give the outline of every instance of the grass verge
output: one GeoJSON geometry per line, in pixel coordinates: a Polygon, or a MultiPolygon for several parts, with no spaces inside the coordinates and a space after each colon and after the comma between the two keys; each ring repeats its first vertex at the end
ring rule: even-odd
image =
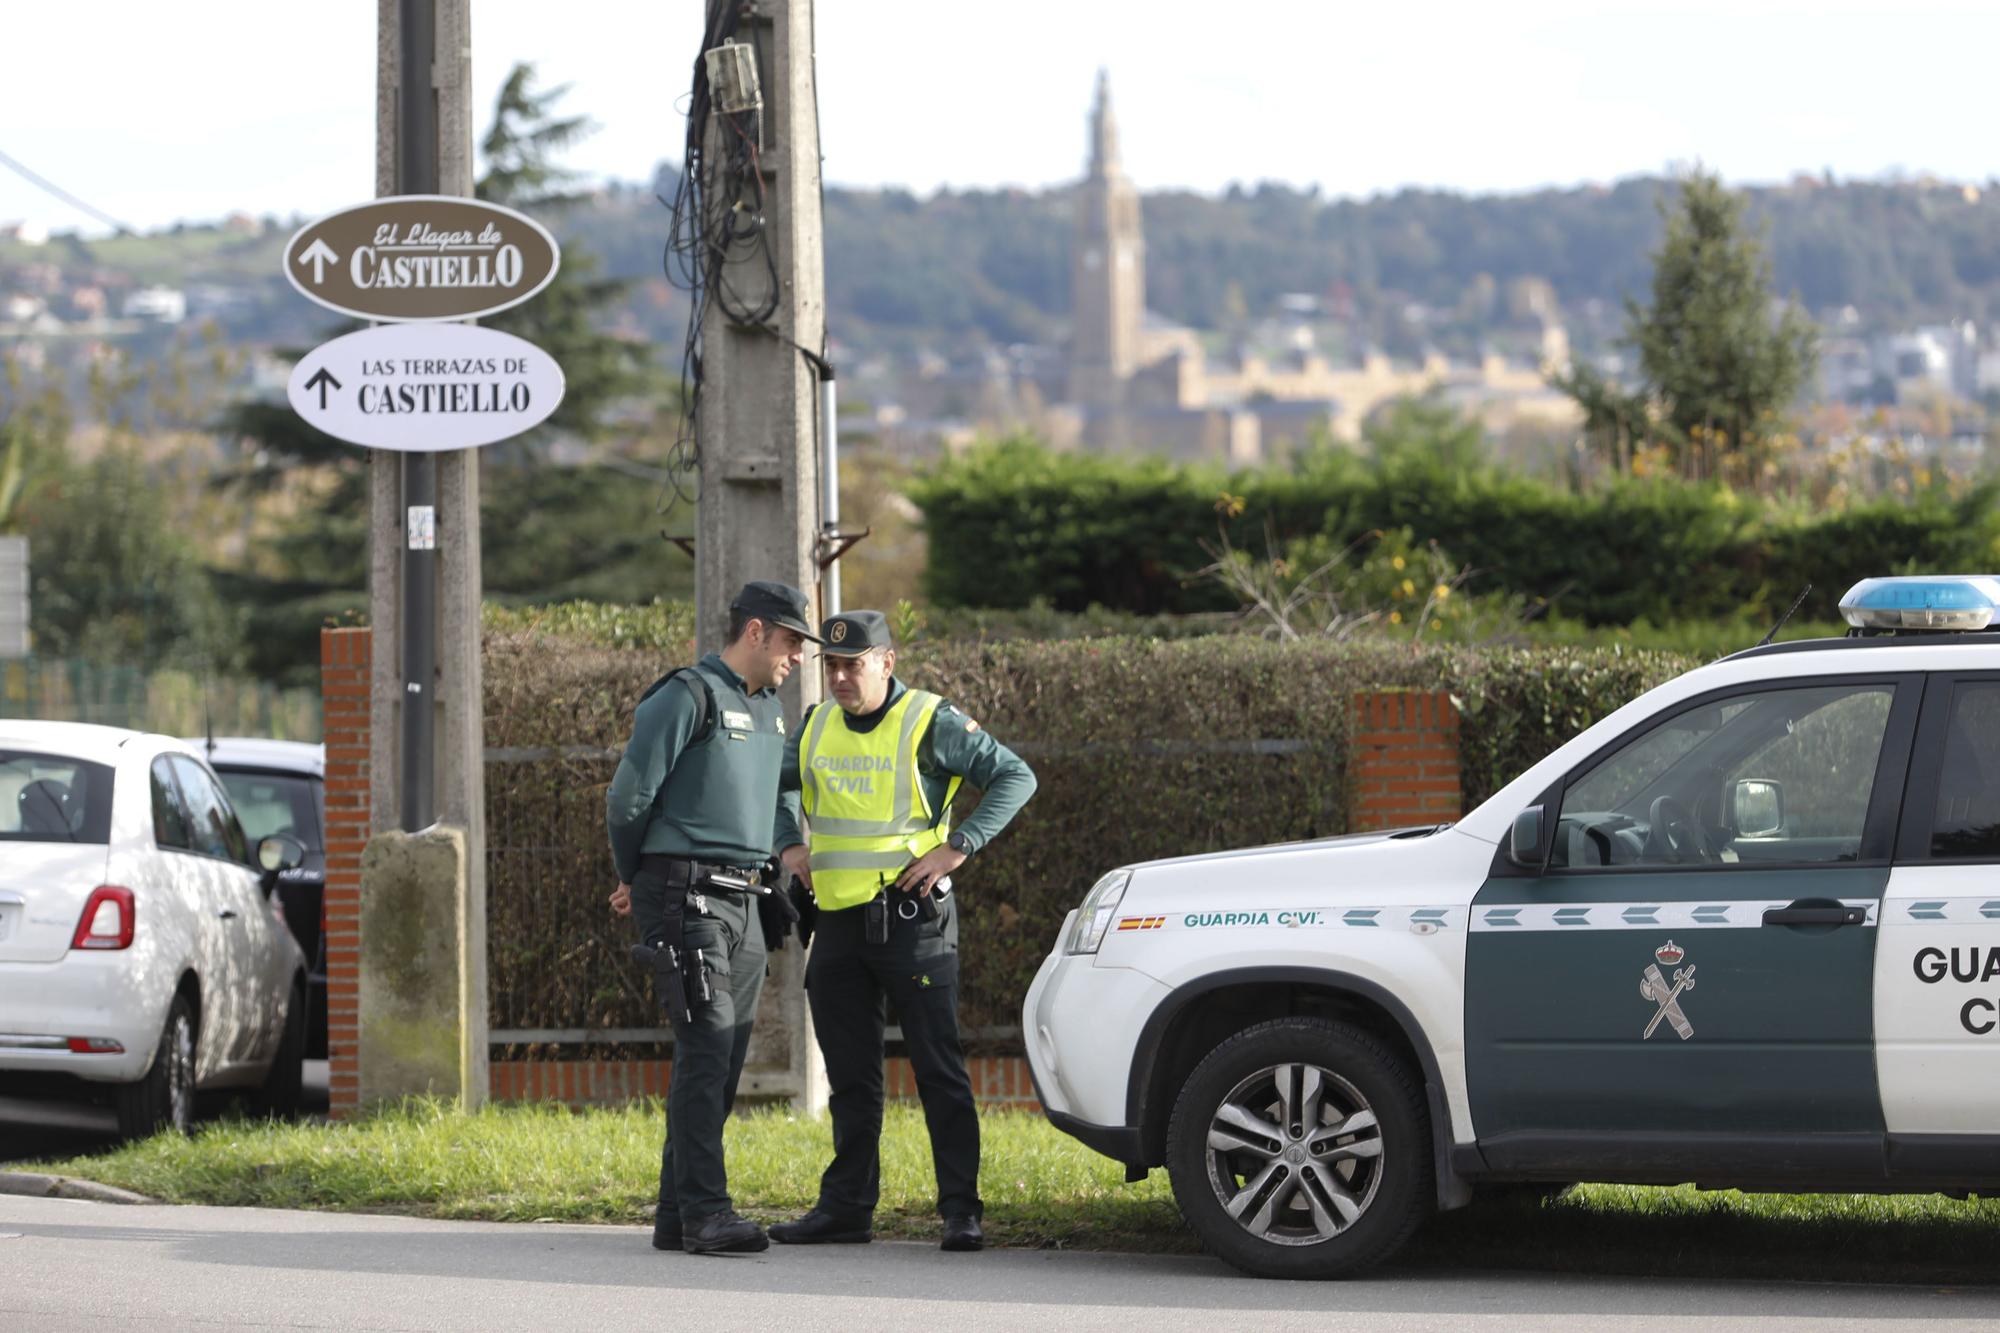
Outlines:
{"type": "MultiPolygon", "coordinates": [[[[446,1103],[415,1100],[336,1125],[224,1120],[205,1125],[190,1141],[163,1137],[44,1168],[183,1203],[393,1212],[457,1219],[645,1223],[655,1187],[663,1112],[657,1101],[577,1113],[549,1104],[500,1105],[467,1115],[446,1103]]],[[[1432,1221],[1398,1261],[1398,1266],[1953,1284],[2000,1279],[2000,1200],[1952,1200],[1934,1195],[1762,1195],[1585,1184],[1551,1200],[1524,1192],[1492,1198],[1432,1221]]],[[[989,1237],[998,1245],[1193,1253],[1199,1244],[1182,1224],[1163,1171],[1126,1186],[1122,1168],[1054,1130],[1038,1114],[984,1113],[982,1177],[989,1237]]],[[[768,1110],[732,1119],[726,1145],[738,1208],[768,1223],[810,1207],[830,1143],[828,1123],[768,1110]]],[[[879,1235],[927,1240],[936,1236],[931,1168],[920,1110],[892,1103],[885,1119],[879,1235]]]]}
{"type": "MultiPolygon", "coordinates": [[[[98,1155],[38,1167],[181,1203],[396,1212],[465,1220],[645,1223],[655,1196],[664,1113],[659,1100],[574,1112],[548,1102],[492,1106],[468,1115],[449,1103],[416,1099],[333,1125],[229,1118],[204,1125],[187,1141],[164,1135],[98,1155]]],[[[1122,1168],[1054,1130],[1039,1115],[1000,1112],[983,1114],[982,1188],[988,1205],[988,1233],[996,1243],[1041,1247],[1195,1249],[1194,1240],[1182,1230],[1162,1173],[1140,1186],[1125,1187],[1122,1168]]],[[[773,1109],[732,1117],[725,1137],[731,1189],[740,1211],[767,1222],[803,1213],[815,1201],[819,1174],[830,1155],[830,1125],[773,1109]]],[[[885,1115],[878,1235],[927,1238],[937,1235],[934,1182],[921,1111],[893,1102],[885,1115]]]]}

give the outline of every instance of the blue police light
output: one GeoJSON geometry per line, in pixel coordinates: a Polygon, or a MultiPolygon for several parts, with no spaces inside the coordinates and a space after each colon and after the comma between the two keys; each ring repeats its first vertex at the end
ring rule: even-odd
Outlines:
{"type": "Polygon", "coordinates": [[[1985,575],[1946,575],[1869,578],[1856,583],[1839,602],[1840,612],[1849,625],[1862,629],[1985,630],[2000,616],[2000,577],[1985,575]]]}

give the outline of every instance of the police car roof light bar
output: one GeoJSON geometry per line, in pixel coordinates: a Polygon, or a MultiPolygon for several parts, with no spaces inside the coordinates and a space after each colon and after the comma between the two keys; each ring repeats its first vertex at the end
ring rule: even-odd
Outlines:
{"type": "Polygon", "coordinates": [[[1869,578],[1856,583],[1842,598],[1838,607],[1847,624],[1864,633],[1886,631],[1976,631],[1990,629],[2000,611],[2000,575],[1936,575],[1869,578]]]}

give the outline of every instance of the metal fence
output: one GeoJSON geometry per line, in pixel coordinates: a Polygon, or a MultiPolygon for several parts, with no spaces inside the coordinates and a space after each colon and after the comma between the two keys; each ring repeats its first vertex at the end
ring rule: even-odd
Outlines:
{"type": "Polygon", "coordinates": [[[321,707],[317,690],[282,689],[265,682],[176,670],[147,670],[139,666],[31,656],[0,661],[0,717],[85,722],[185,736],[201,735],[211,727],[214,733],[316,742],[321,736],[321,707]]]}

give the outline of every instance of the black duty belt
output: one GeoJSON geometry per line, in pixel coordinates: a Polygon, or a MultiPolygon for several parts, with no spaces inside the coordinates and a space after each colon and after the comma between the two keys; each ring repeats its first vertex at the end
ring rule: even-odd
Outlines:
{"type": "Polygon", "coordinates": [[[641,860],[661,862],[667,887],[712,891],[763,894],[769,892],[768,863],[745,866],[703,862],[694,859],[661,854],[649,854],[641,860]]]}

